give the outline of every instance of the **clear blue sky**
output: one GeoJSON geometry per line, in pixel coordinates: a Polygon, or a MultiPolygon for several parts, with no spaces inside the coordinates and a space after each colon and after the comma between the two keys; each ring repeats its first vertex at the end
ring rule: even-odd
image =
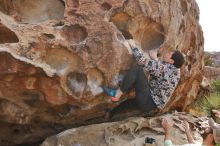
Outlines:
{"type": "Polygon", "coordinates": [[[219,38],[220,32],[220,0],[196,0],[199,6],[200,12],[200,23],[202,27],[204,35],[205,41],[205,45],[204,47],[205,51],[216,51],[220,52],[220,36],[219,38]]]}

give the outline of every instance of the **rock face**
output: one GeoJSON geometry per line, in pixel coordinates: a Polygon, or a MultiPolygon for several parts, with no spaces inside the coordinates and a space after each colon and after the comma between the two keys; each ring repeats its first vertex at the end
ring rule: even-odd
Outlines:
{"type": "Polygon", "coordinates": [[[143,146],[145,141],[145,137],[155,138],[157,146],[164,146],[164,132],[161,126],[161,122],[163,118],[167,118],[174,123],[173,129],[171,133],[171,139],[175,145],[182,145],[188,143],[184,130],[182,126],[183,119],[189,122],[190,126],[192,129],[192,134],[195,141],[202,143],[202,138],[199,133],[199,128],[198,123],[208,124],[207,123],[207,119],[203,118],[199,119],[191,115],[182,113],[174,113],[176,114],[171,114],[158,117],[151,118],[145,119],[147,118],[131,118],[120,122],[108,123],[104,123],[95,125],[91,125],[68,130],[61,133],[57,135],[47,138],[40,146],[58,146],[62,145],[67,146],[95,146],[93,145],[102,146],[143,146]]]}
{"type": "Polygon", "coordinates": [[[128,51],[124,44],[125,39],[133,38],[140,42],[143,50],[154,49],[160,46],[165,48],[164,53],[170,48],[181,50],[186,56],[186,62],[181,71],[182,75],[181,81],[169,104],[164,111],[174,108],[183,110],[195,99],[200,88],[200,84],[202,80],[203,58],[203,36],[201,28],[198,23],[199,17],[199,12],[197,4],[194,0],[173,0],[169,1],[157,0],[86,0],[40,0],[36,1],[18,0],[0,0],[0,96],[0,104],[1,130],[4,134],[0,136],[0,145],[5,145],[26,144],[36,142],[43,139],[49,135],[70,127],[103,120],[107,110],[114,108],[118,104],[113,104],[107,96],[103,94],[100,85],[104,84],[117,87],[126,72],[135,61],[128,51]]]}

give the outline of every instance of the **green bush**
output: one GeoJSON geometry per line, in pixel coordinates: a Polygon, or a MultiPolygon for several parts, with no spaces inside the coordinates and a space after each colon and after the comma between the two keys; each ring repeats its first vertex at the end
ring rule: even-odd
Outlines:
{"type": "Polygon", "coordinates": [[[213,81],[212,86],[212,87],[214,91],[215,93],[216,91],[219,95],[220,91],[220,79],[213,81]]]}
{"type": "Polygon", "coordinates": [[[213,61],[212,63],[211,56],[209,55],[205,55],[204,62],[205,66],[213,66],[213,61]]]}
{"type": "Polygon", "coordinates": [[[192,109],[193,109],[198,113],[203,116],[210,116],[214,118],[214,119],[218,121],[215,117],[214,114],[213,116],[211,111],[214,109],[219,110],[220,110],[220,80],[215,80],[214,82],[213,80],[211,87],[212,85],[212,89],[211,92],[207,95],[205,97],[205,95],[199,98],[191,105],[192,109]]]}
{"type": "Polygon", "coordinates": [[[196,107],[200,107],[201,111],[206,115],[208,116],[212,116],[211,113],[212,109],[215,109],[220,110],[220,100],[219,96],[217,92],[213,92],[215,93],[211,93],[209,96],[205,96],[196,101],[195,104],[196,107]]]}

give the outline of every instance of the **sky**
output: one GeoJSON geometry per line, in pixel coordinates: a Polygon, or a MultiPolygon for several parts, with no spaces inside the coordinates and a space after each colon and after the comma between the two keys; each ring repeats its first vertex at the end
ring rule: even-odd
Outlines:
{"type": "Polygon", "coordinates": [[[220,36],[219,38],[220,32],[220,0],[196,0],[199,6],[200,12],[200,24],[202,27],[203,32],[205,41],[204,48],[205,51],[209,51],[211,52],[213,51],[220,52],[220,36]]]}

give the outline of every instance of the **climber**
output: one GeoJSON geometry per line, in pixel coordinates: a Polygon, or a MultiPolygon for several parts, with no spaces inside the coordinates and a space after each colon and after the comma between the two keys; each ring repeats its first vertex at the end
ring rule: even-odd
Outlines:
{"type": "Polygon", "coordinates": [[[165,106],[177,85],[180,79],[180,68],[184,62],[184,57],[180,51],[170,51],[164,54],[162,61],[155,59],[150,59],[144,56],[142,50],[138,48],[136,42],[133,40],[128,40],[130,47],[132,53],[136,60],[138,64],[129,70],[126,76],[125,76],[119,89],[114,89],[109,87],[103,86],[103,90],[107,93],[108,96],[111,96],[112,101],[119,101],[122,94],[128,92],[134,86],[136,96],[135,101],[140,109],[145,112],[149,112],[154,110],[158,108],[161,109],[165,106]]]}

